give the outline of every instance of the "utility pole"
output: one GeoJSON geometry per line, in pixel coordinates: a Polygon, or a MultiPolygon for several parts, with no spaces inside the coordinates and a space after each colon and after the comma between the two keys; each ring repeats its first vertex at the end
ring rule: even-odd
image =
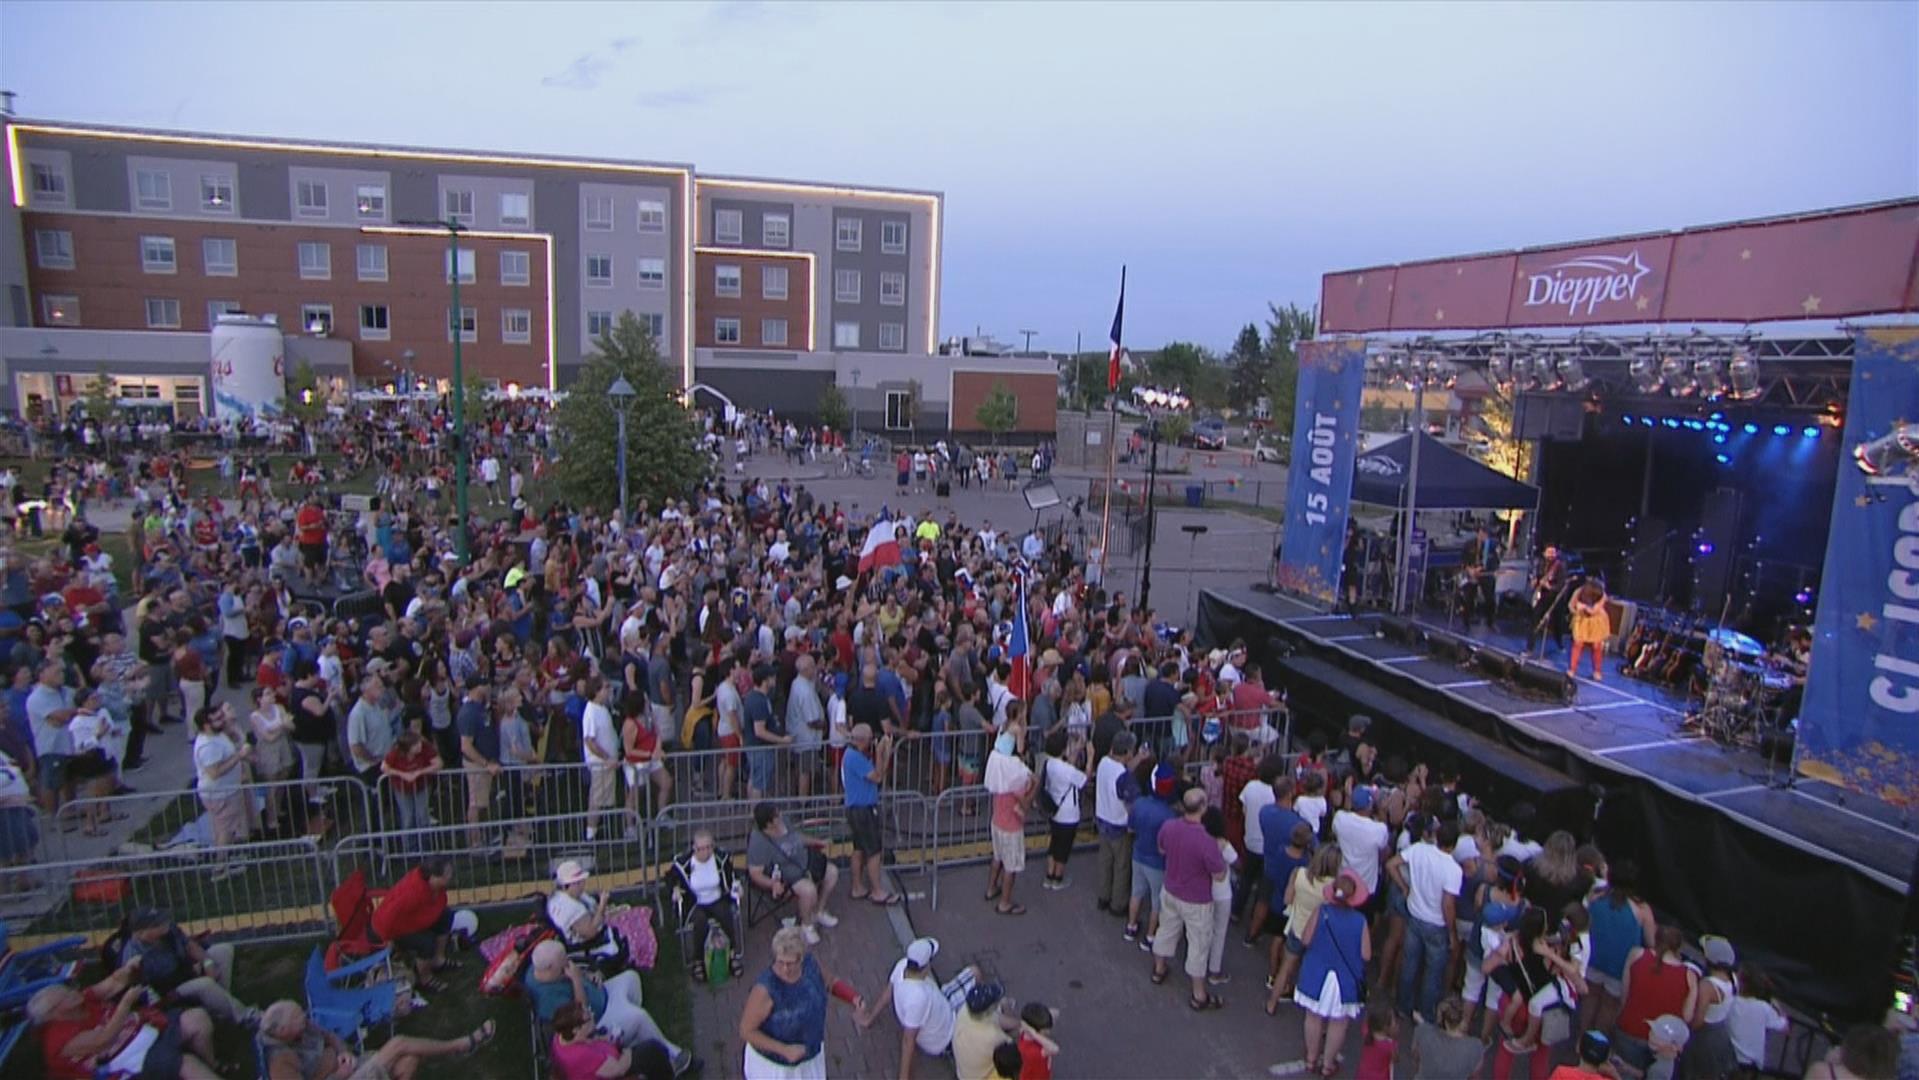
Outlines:
{"type": "Polygon", "coordinates": [[[454,534],[455,555],[462,568],[469,562],[468,525],[469,499],[469,454],[465,418],[462,343],[464,338],[460,299],[459,234],[468,228],[458,221],[436,219],[420,221],[399,221],[399,225],[440,230],[447,234],[449,242],[449,274],[452,307],[449,321],[452,340],[452,437],[455,467],[457,525],[454,534]]]}
{"type": "Polygon", "coordinates": [[[1023,335],[1025,339],[1022,353],[1030,353],[1031,349],[1031,341],[1038,331],[1027,329],[1017,331],[1023,335]]]}

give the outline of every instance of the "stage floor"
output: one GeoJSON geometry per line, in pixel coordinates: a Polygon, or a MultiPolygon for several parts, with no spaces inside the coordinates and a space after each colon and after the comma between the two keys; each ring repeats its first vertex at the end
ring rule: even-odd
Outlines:
{"type": "MultiPolygon", "coordinates": [[[[1910,815],[1873,797],[1803,777],[1785,787],[1786,771],[1750,750],[1726,747],[1680,729],[1686,702],[1660,688],[1610,672],[1604,684],[1582,677],[1570,706],[1525,696],[1480,675],[1375,635],[1370,616],[1326,615],[1288,598],[1244,587],[1206,590],[1215,600],[1263,618],[1300,642],[1340,652],[1412,678],[1431,689],[1493,715],[1528,736],[1557,744],[1593,764],[1637,776],[1679,797],[1705,804],[1750,828],[1850,868],[1904,895],[1919,849],[1919,834],[1910,815]]],[[[1466,634],[1448,631],[1508,651],[1520,652],[1522,640],[1493,633],[1466,634]]],[[[1444,631],[1444,622],[1420,620],[1421,624],[1444,631]]]]}

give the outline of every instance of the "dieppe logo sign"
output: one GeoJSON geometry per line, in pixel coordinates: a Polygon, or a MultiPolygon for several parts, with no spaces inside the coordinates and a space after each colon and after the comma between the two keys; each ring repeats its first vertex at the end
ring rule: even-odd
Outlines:
{"type": "Polygon", "coordinates": [[[1636,299],[1639,281],[1652,270],[1641,259],[1636,248],[1627,255],[1586,255],[1547,267],[1546,272],[1529,275],[1525,306],[1564,305],[1569,316],[1594,314],[1599,304],[1636,299]]]}
{"type": "Polygon", "coordinates": [[[1368,474],[1385,478],[1395,477],[1401,473],[1401,465],[1396,459],[1383,455],[1371,455],[1359,459],[1356,464],[1357,471],[1368,474]]]}

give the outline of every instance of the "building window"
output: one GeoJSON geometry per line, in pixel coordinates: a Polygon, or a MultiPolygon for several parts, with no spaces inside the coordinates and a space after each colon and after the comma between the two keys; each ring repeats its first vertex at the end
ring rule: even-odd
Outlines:
{"type": "Polygon", "coordinates": [[[596,340],[611,331],[614,324],[612,312],[607,311],[588,311],[587,316],[588,336],[596,340]]]}
{"type": "Polygon", "coordinates": [[[863,244],[863,220],[858,218],[841,218],[836,220],[836,250],[855,252],[862,250],[863,244]]]}
{"type": "Polygon", "coordinates": [[[741,340],[741,321],[737,318],[717,318],[715,322],[715,343],[722,345],[739,345],[741,340]]]}
{"type": "Polygon", "coordinates": [[[610,255],[587,255],[586,260],[586,283],[589,287],[610,288],[613,284],[613,263],[610,255]]]}
{"type": "Polygon", "coordinates": [[[356,264],[358,281],[388,281],[388,248],[383,244],[361,244],[356,247],[356,264]]]}
{"type": "Polygon", "coordinates": [[[356,187],[356,213],[361,220],[385,221],[387,210],[387,194],[384,186],[375,184],[361,184],[356,187]]]}
{"type": "Polygon", "coordinates": [[[914,426],[909,405],[911,392],[902,390],[890,390],[886,392],[885,411],[885,427],[890,430],[905,430],[914,426]]]}
{"type": "Polygon", "coordinates": [[[717,265],[715,269],[715,288],[717,296],[738,298],[741,294],[742,271],[738,265],[717,265]]]}
{"type": "Polygon", "coordinates": [[[230,213],[234,205],[233,185],[231,178],[219,175],[202,175],[201,180],[202,206],[205,211],[219,213],[230,213]]]}
{"type": "Polygon", "coordinates": [[[861,298],[861,273],[857,270],[840,269],[835,271],[835,300],[844,303],[858,303],[861,298]]]}
{"type": "Polygon", "coordinates": [[[525,251],[507,250],[500,253],[500,276],[502,285],[527,285],[530,281],[530,254],[525,251]]]}
{"type": "Polygon", "coordinates": [[[762,265],[762,298],[769,300],[784,300],[788,298],[788,269],[783,266],[762,265]]]}
{"type": "Polygon", "coordinates": [[[81,326],[79,297],[70,295],[42,294],[43,324],[53,326],[81,326]]]}
{"type": "Polygon", "coordinates": [[[68,200],[68,187],[66,174],[54,165],[42,163],[34,163],[30,165],[33,198],[36,203],[56,203],[65,204],[68,200]]]}
{"type": "Polygon", "coordinates": [[[218,324],[219,319],[222,315],[243,313],[243,309],[239,302],[230,300],[212,300],[207,303],[207,323],[209,330],[218,324]]]}
{"type": "Polygon", "coordinates": [[[530,196],[522,192],[508,192],[500,194],[500,221],[501,225],[524,226],[530,224],[530,196]]]}
{"type": "Polygon", "coordinates": [[[141,241],[141,257],[144,272],[152,274],[172,274],[176,272],[177,262],[174,238],[165,236],[142,236],[141,241]]]}
{"type": "Polygon", "coordinates": [[[318,180],[299,180],[296,185],[296,214],[301,217],[324,218],[328,213],[328,195],[326,182],[318,180]]]}
{"type": "Polygon", "coordinates": [[[179,329],[181,325],[180,316],[180,304],[177,299],[167,298],[148,298],[145,302],[146,326],[151,329],[179,329]]]}
{"type": "Polygon", "coordinates": [[[786,320],[782,318],[764,318],[761,324],[761,345],[771,347],[782,347],[787,345],[788,325],[786,320]]]}
{"type": "Polygon", "coordinates": [[[362,340],[375,341],[390,340],[390,314],[388,306],[384,304],[362,304],[360,308],[359,325],[359,336],[362,340]]]}
{"type": "Polygon", "coordinates": [[[902,255],[906,253],[908,224],[902,220],[887,220],[881,222],[881,249],[884,254],[902,255]]]}
{"type": "Polygon", "coordinates": [[[652,339],[658,342],[665,337],[665,315],[658,313],[647,313],[639,316],[641,323],[647,330],[652,339]]]}
{"type": "Polygon", "coordinates": [[[614,226],[614,199],[610,196],[591,195],[586,197],[584,216],[584,227],[591,231],[610,231],[614,226]]]}
{"type": "Polygon", "coordinates": [[[208,276],[237,276],[237,242],[234,238],[208,237],[202,240],[203,273],[208,276]]]}
{"type": "MultiPolygon", "coordinates": [[[[477,277],[477,252],[471,249],[462,249],[457,251],[458,259],[458,276],[461,284],[473,284],[477,277]]],[[[450,250],[444,256],[443,267],[447,282],[453,281],[455,252],[450,250]]]]}
{"type": "Polygon", "coordinates": [[[322,336],[331,334],[333,329],[333,312],[331,304],[303,304],[301,311],[300,327],[307,333],[322,336]]]}
{"type": "Polygon", "coordinates": [[[71,232],[67,230],[35,230],[35,242],[38,266],[45,269],[73,269],[74,261],[71,232]]]}
{"type": "Polygon", "coordinates": [[[666,208],[664,202],[657,200],[640,199],[637,205],[637,227],[640,232],[663,232],[666,224],[666,208]]]}
{"type": "Polygon", "coordinates": [[[531,312],[527,309],[503,309],[502,314],[502,341],[508,344],[528,344],[531,340],[531,312]]]}
{"type": "Polygon", "coordinates": [[[665,260],[658,258],[640,258],[638,262],[639,287],[646,289],[658,289],[665,287],[665,260]]]}
{"type": "Polygon", "coordinates": [[[474,218],[474,192],[466,189],[450,189],[445,191],[443,200],[445,216],[450,220],[460,224],[472,226],[474,218]]]}
{"type": "Polygon", "coordinates": [[[767,213],[762,216],[762,242],[765,247],[783,249],[790,246],[790,217],[783,213],[767,213]]]}
{"type": "Polygon", "coordinates": [[[834,347],[842,349],[855,349],[860,348],[860,324],[856,322],[835,322],[834,327],[834,347]]]}
{"type": "Polygon", "coordinates": [[[905,325],[900,323],[880,323],[878,334],[878,349],[885,351],[904,351],[905,325]]]}
{"type": "Polygon", "coordinates": [[[300,242],[297,249],[299,274],[302,279],[323,280],[330,279],[330,244],[323,242],[300,242]]]}
{"type": "Polygon", "coordinates": [[[171,176],[166,172],[154,170],[136,170],[136,206],[141,209],[169,210],[172,206],[171,187],[171,176]]]}
{"type": "Polygon", "coordinates": [[[449,308],[448,317],[447,340],[451,343],[456,327],[462,342],[477,342],[477,307],[461,307],[457,313],[449,308]]]}
{"type": "Polygon", "coordinates": [[[879,300],[882,305],[893,306],[903,306],[906,301],[906,274],[898,272],[880,272],[879,277],[879,300]]]}
{"type": "Polygon", "coordinates": [[[714,229],[716,242],[736,244],[742,242],[743,228],[743,213],[736,209],[716,209],[714,213],[714,229]]]}

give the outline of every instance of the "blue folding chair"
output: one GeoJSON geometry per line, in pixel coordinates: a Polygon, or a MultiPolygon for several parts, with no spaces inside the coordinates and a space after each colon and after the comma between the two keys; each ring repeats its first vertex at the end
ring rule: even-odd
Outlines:
{"type": "Polygon", "coordinates": [[[357,1049],[364,1051],[364,1031],[367,1026],[386,1023],[391,1035],[395,1017],[396,984],[390,979],[370,986],[354,986],[349,983],[378,967],[384,967],[391,976],[390,949],[383,949],[361,960],[330,971],[324,967],[324,948],[316,948],[310,956],[305,976],[308,1019],[343,1039],[353,1042],[357,1049]]]}

